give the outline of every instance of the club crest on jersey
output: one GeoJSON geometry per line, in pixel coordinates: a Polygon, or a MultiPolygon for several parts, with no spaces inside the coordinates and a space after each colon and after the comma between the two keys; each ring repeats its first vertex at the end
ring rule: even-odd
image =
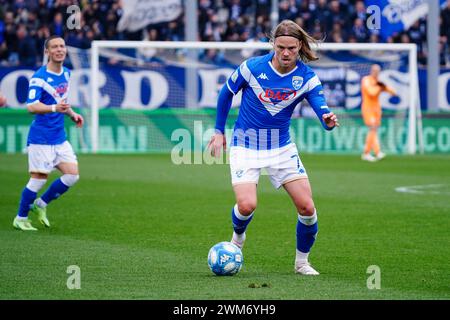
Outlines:
{"type": "Polygon", "coordinates": [[[292,84],[295,90],[299,90],[301,87],[303,83],[303,77],[297,76],[293,76],[292,79],[292,84]]]}
{"type": "Polygon", "coordinates": [[[55,91],[56,96],[61,95],[62,95],[67,91],[68,85],[67,83],[62,83],[56,87],[55,86],[56,93],[55,91]]]}

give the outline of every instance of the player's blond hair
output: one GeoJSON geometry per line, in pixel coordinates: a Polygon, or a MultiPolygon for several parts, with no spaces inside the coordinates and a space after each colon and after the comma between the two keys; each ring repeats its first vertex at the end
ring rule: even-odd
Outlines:
{"type": "Polygon", "coordinates": [[[282,36],[290,36],[295,38],[300,41],[301,47],[298,54],[300,59],[304,62],[315,61],[319,59],[315,54],[311,48],[310,43],[318,43],[319,41],[311,36],[298,25],[294,22],[290,20],[283,20],[273,29],[271,33],[270,38],[272,44],[274,43],[276,38],[282,36]]]}

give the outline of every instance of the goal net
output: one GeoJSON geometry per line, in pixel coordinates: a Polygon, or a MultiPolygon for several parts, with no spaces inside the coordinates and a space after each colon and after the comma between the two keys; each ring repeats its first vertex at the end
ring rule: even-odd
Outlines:
{"type": "MultiPolygon", "coordinates": [[[[183,140],[195,151],[203,151],[213,130],[218,93],[228,77],[246,59],[270,52],[270,43],[250,42],[245,43],[116,41],[93,41],[90,56],[83,57],[79,54],[73,53],[82,71],[77,78],[79,82],[83,75],[88,79],[89,93],[89,108],[84,112],[89,119],[85,140],[91,152],[169,152],[183,140]]],[[[380,142],[384,151],[391,154],[413,154],[421,151],[421,129],[417,74],[416,49],[415,44],[390,44],[320,43],[317,48],[320,59],[310,65],[321,80],[329,107],[339,116],[341,125],[337,130],[325,132],[306,101],[296,107],[291,123],[291,135],[301,152],[323,152],[362,153],[367,131],[361,116],[361,78],[369,73],[370,67],[374,62],[381,66],[380,80],[396,89],[398,98],[382,93],[379,98],[383,109],[383,121],[379,132],[380,142]]],[[[238,113],[240,94],[234,97],[227,125],[227,134],[231,135],[233,125],[238,113]]],[[[86,80],[83,85],[86,90],[86,80]]]]}

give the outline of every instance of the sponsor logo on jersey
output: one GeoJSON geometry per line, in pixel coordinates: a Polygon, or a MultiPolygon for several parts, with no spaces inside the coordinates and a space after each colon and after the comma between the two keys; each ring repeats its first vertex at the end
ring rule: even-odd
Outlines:
{"type": "Polygon", "coordinates": [[[293,99],[296,95],[298,93],[294,90],[287,88],[266,88],[268,89],[264,89],[264,91],[259,94],[258,98],[262,101],[268,103],[279,103],[279,102],[293,99]]]}
{"type": "Polygon", "coordinates": [[[301,87],[303,83],[303,77],[297,76],[293,76],[292,79],[292,84],[295,90],[299,90],[301,87]]]}

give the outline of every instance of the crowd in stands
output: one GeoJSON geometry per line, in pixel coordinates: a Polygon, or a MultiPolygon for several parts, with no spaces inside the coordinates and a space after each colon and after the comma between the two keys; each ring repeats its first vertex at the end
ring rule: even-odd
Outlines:
{"type": "MultiPolygon", "coordinates": [[[[152,25],[136,32],[117,32],[117,25],[123,13],[120,0],[0,0],[0,65],[19,65],[30,66],[39,65],[42,60],[44,40],[50,35],[56,34],[64,37],[68,46],[88,49],[92,40],[152,40],[173,41],[184,40],[184,18],[183,14],[174,21],[152,25]],[[66,8],[74,4],[78,5],[81,10],[80,28],[68,28],[66,22],[70,15],[66,8]]],[[[326,42],[382,42],[377,29],[369,30],[366,26],[367,15],[364,0],[279,0],[279,12],[278,21],[291,18],[317,39],[322,39],[326,42]]],[[[267,41],[272,26],[271,17],[271,0],[198,0],[198,39],[204,41],[267,41]]],[[[420,19],[408,30],[388,38],[385,42],[402,43],[416,43],[418,47],[418,56],[419,64],[426,64],[427,55],[426,36],[426,19],[420,19]]],[[[440,63],[444,66],[450,66],[450,0],[448,0],[445,8],[441,10],[440,23],[440,63]]]]}

